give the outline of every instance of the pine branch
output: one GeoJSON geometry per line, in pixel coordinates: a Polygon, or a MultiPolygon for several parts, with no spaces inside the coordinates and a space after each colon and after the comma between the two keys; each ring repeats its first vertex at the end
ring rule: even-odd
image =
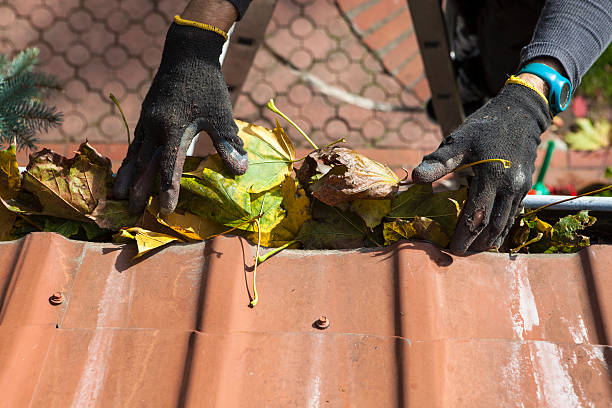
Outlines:
{"type": "Polygon", "coordinates": [[[9,60],[5,54],[0,54],[0,82],[4,81],[3,80],[10,61],[9,60]]]}
{"type": "Polygon", "coordinates": [[[17,106],[32,98],[40,98],[41,95],[39,90],[35,85],[36,83],[30,72],[29,75],[21,75],[7,80],[0,84],[0,109],[6,107],[17,106]]]}
{"type": "Polygon", "coordinates": [[[28,48],[20,52],[12,61],[7,70],[6,80],[17,76],[25,72],[31,72],[34,66],[38,63],[38,59],[39,51],[37,48],[28,48]]]}
{"type": "Polygon", "coordinates": [[[29,101],[21,106],[21,116],[26,127],[30,128],[35,132],[44,131],[46,132],[51,127],[57,126],[61,124],[63,119],[63,114],[56,112],[56,107],[48,107],[41,101],[29,101]]]}
{"type": "Polygon", "coordinates": [[[32,71],[38,60],[38,48],[25,49],[9,62],[5,55],[0,54],[0,140],[5,143],[16,137],[19,148],[24,147],[34,148],[37,140],[35,135],[40,132],[46,132],[51,128],[61,124],[63,118],[61,113],[57,112],[55,107],[49,107],[42,100],[43,92],[62,89],[60,84],[53,76],[32,71]]]}

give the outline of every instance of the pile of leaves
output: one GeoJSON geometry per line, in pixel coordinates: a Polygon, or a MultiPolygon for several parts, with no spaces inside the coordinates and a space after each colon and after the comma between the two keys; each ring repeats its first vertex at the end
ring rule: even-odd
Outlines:
{"type": "MultiPolygon", "coordinates": [[[[261,246],[282,248],[331,249],[389,245],[401,239],[422,239],[444,247],[448,245],[467,195],[465,187],[454,191],[434,192],[431,185],[413,185],[399,179],[390,168],[338,144],[315,149],[306,157],[297,159],[294,147],[286,132],[277,124],[273,130],[236,120],[249,160],[248,172],[239,176],[230,175],[217,154],[204,158],[188,157],[185,164],[177,210],[165,219],[159,218],[155,194],[151,197],[144,214],[130,215],[127,201],[116,201],[111,198],[113,178],[110,162],[85,141],[71,160],[46,149],[31,155],[25,171],[20,175],[14,145],[0,153],[0,240],[16,239],[32,231],[53,231],[70,238],[94,241],[137,242],[140,255],[171,242],[188,242],[199,241],[221,234],[240,235],[261,246]]],[[[538,219],[535,213],[519,219],[507,243],[509,247],[525,252],[572,252],[590,244],[588,238],[577,233],[596,220],[583,211],[576,215],[566,217],[552,225],[538,219]]]]}

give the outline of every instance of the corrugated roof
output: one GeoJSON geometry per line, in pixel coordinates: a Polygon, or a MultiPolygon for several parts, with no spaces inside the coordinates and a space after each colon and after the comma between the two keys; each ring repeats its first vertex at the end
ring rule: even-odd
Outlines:
{"type": "Polygon", "coordinates": [[[385,249],[334,251],[283,251],[258,267],[259,305],[251,310],[245,285],[250,284],[253,247],[241,238],[219,237],[208,243],[173,245],[133,265],[134,247],[71,241],[50,233],[34,233],[19,241],[0,244],[0,383],[2,407],[44,406],[65,407],[103,406],[338,407],[592,407],[609,406],[612,400],[610,332],[612,325],[612,246],[593,246],[574,255],[516,255],[484,253],[455,258],[426,243],[404,242],[385,249]],[[327,316],[332,325],[323,331],[312,326],[320,315],[327,316]],[[48,298],[55,292],[63,292],[64,302],[54,307],[48,298]]]}

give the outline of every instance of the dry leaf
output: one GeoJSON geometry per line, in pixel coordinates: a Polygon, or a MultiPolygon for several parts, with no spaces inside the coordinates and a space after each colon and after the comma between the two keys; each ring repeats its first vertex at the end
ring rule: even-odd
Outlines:
{"type": "Polygon", "coordinates": [[[183,241],[173,236],[161,233],[151,231],[137,227],[121,229],[114,237],[115,242],[127,242],[130,240],[135,240],[138,247],[138,254],[133,258],[135,259],[152,250],[160,247],[172,242],[183,242],[183,241]]]}
{"type": "MultiPolygon", "coordinates": [[[[111,161],[103,157],[87,143],[82,143],[72,159],[68,159],[48,149],[32,154],[23,179],[23,188],[37,196],[45,209],[49,204],[56,209],[59,201],[54,195],[82,215],[91,213],[98,206],[98,201],[106,199],[108,190],[112,180],[111,161]]],[[[64,214],[55,213],[51,215],[62,217],[64,214]]]]}
{"type": "Polygon", "coordinates": [[[384,223],[383,229],[383,233],[385,240],[385,246],[403,238],[408,239],[417,238],[431,242],[436,244],[443,248],[447,246],[450,241],[450,236],[446,234],[442,226],[437,222],[425,217],[416,217],[410,221],[399,219],[388,223],[384,223]]]}
{"type": "Polygon", "coordinates": [[[398,190],[399,179],[389,167],[368,158],[350,149],[335,146],[317,150],[308,155],[300,169],[295,172],[301,185],[308,189],[315,197],[326,204],[334,206],[357,199],[384,199],[392,197],[398,190]]]}

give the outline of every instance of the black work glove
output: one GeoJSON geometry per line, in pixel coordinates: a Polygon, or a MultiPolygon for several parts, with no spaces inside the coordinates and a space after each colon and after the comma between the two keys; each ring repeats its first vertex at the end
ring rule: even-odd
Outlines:
{"type": "Polygon", "coordinates": [[[194,137],[202,130],[207,132],[225,164],[233,174],[243,174],[247,169],[248,161],[243,142],[237,135],[238,129],[234,121],[228,90],[221,71],[219,59],[224,41],[222,35],[202,29],[173,23],[167,34],[160,66],[142,105],[141,114],[135,130],[135,137],[117,174],[114,186],[114,196],[118,199],[130,198],[130,212],[138,213],[143,211],[152,188],[153,183],[159,168],[160,178],[160,212],[164,217],[175,209],[178,199],[181,175],[187,150],[194,137]]]}
{"type": "Polygon", "coordinates": [[[501,162],[489,162],[472,167],[475,174],[470,186],[468,198],[459,218],[455,232],[450,244],[451,249],[461,253],[467,250],[480,251],[495,247],[500,247],[520,210],[522,200],[531,188],[537,147],[540,142],[540,136],[550,124],[551,118],[546,101],[533,90],[522,85],[510,83],[506,85],[498,95],[466,119],[464,123],[442,142],[438,149],[424,158],[422,163],[413,170],[412,176],[415,183],[430,183],[453,171],[459,166],[484,159],[505,159],[511,161],[511,167],[506,170],[501,162]]]}

